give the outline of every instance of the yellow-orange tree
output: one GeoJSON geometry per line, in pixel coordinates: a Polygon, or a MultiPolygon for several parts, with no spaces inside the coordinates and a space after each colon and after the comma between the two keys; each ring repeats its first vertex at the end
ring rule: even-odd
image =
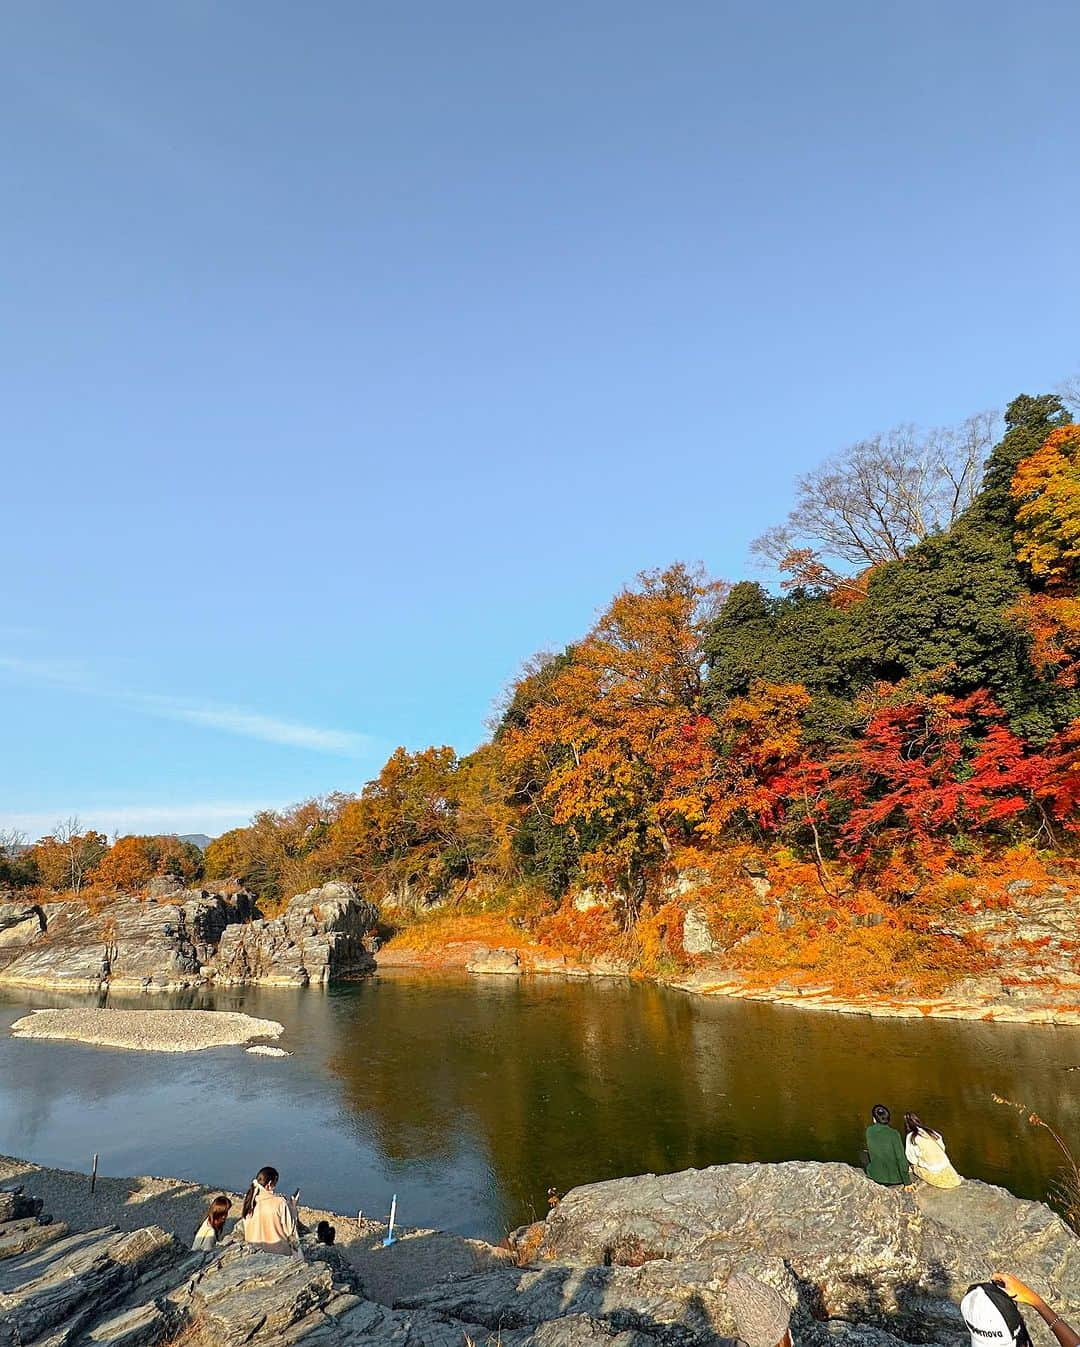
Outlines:
{"type": "Polygon", "coordinates": [[[1038,450],[1020,462],[1012,479],[1011,494],[1016,505],[1015,543],[1018,558],[1028,566],[1037,591],[1024,593],[1010,612],[1028,637],[1034,665],[1044,677],[1051,677],[1058,686],[1070,688],[1077,686],[1080,660],[1080,601],[1075,594],[1080,560],[1080,425],[1064,425],[1052,431],[1038,450]]]}
{"type": "Polygon", "coordinates": [[[320,881],[323,877],[316,855],[338,806],[336,796],[326,800],[312,799],[282,811],[265,810],[256,814],[248,827],[231,830],[211,842],[204,853],[205,873],[210,879],[236,879],[262,899],[274,901],[289,897],[320,881]]]}
{"type": "Polygon", "coordinates": [[[671,851],[672,832],[684,833],[693,823],[669,794],[687,752],[686,727],[699,716],[703,683],[702,639],[722,594],[722,587],[696,570],[677,564],[665,570],[641,574],[636,587],[620,592],[593,628],[545,682],[541,693],[499,741],[511,765],[537,782],[531,807],[547,811],[553,824],[567,826],[580,844],[585,877],[620,893],[627,925],[636,919],[650,879],[671,851]]]}
{"type": "Polygon", "coordinates": [[[502,754],[495,745],[487,744],[461,760],[450,747],[430,747],[414,754],[400,747],[391,756],[376,779],[366,785],[359,797],[342,797],[317,857],[322,869],[365,886],[375,898],[391,900],[402,908],[415,908],[447,896],[462,898],[476,879],[509,879],[513,866],[511,842],[517,815],[509,803],[510,784],[502,754]]]}
{"type": "Polygon", "coordinates": [[[34,867],[43,884],[56,891],[80,892],[91,873],[109,848],[105,835],[90,828],[83,832],[77,819],[72,819],[57,827],[53,833],[39,840],[31,849],[30,856],[34,867]]]}
{"type": "Polygon", "coordinates": [[[197,848],[175,836],[163,835],[127,835],[117,839],[92,871],[91,878],[96,886],[134,894],[144,888],[154,875],[167,874],[186,882],[200,874],[202,860],[197,848]]]}
{"type": "Polygon", "coordinates": [[[458,769],[458,758],[452,747],[430,747],[414,754],[401,747],[392,754],[375,780],[366,784],[360,796],[343,801],[319,853],[324,868],[371,888],[377,898],[391,897],[402,906],[413,906],[443,893],[451,873],[447,863],[456,837],[454,779],[458,769]]]}
{"type": "Polygon", "coordinates": [[[1038,450],[1019,464],[1012,480],[1011,494],[1016,504],[1016,541],[1018,558],[1029,566],[1033,576],[1049,580],[1073,581],[1080,563],[1080,425],[1064,425],[1052,431],[1038,450]]]}

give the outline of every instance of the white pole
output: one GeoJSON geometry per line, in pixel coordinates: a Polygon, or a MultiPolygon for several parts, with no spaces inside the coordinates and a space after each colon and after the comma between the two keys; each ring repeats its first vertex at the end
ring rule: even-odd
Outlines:
{"type": "Polygon", "coordinates": [[[388,1246],[394,1244],[394,1227],[396,1215],[396,1194],[393,1194],[388,1227],[388,1234],[384,1242],[384,1246],[388,1246]]]}

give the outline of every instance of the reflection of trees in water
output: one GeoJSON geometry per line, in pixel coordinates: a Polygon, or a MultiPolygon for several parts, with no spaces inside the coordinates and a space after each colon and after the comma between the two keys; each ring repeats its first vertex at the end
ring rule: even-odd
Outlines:
{"type": "MultiPolygon", "coordinates": [[[[1030,1196],[1043,1196],[1059,1165],[1051,1139],[991,1099],[994,1093],[1026,1103],[1072,1139],[1080,1135],[1080,1103],[1068,1067],[1080,1065],[1080,1031],[1033,1026],[875,1020],[688,996],[618,981],[391,976],[323,991],[216,989],[178,997],[131,998],[114,1004],[150,1007],[181,1004],[238,1010],[284,1022],[291,1058],[275,1063],[234,1053],[161,1058],[67,1045],[0,1040],[0,1125],[12,1148],[33,1154],[41,1137],[81,1165],[83,1150],[146,1146],[142,1167],[160,1172],[174,1162],[207,1179],[226,1164],[246,1175],[253,1153],[302,1170],[309,1195],[318,1177],[331,1204],[342,1185],[382,1204],[396,1188],[409,1197],[411,1218],[489,1232],[543,1212],[546,1190],[613,1177],[734,1161],[804,1158],[856,1160],[870,1105],[885,1101],[898,1125],[909,1108],[943,1131],[958,1169],[1030,1196]],[[87,1126],[104,1127],[110,1119],[127,1124],[87,1145],[87,1126]]],[[[0,1003],[0,1032],[31,1005],[86,1004],[82,997],[32,993],[0,1003]]]]}
{"type": "Polygon", "coordinates": [[[855,1162],[871,1105],[880,1101],[892,1108],[894,1125],[902,1128],[904,1111],[915,1111],[945,1135],[953,1159],[963,1173],[1005,1185],[1023,1195],[1043,1197],[1058,1165],[1054,1147],[992,1101],[993,1093],[1017,1097],[1076,1135],[1080,1114],[1075,1092],[1068,1089],[1067,1067],[1080,1060],[1080,1031],[1033,1026],[944,1021],[885,1020],[705,1001],[693,1023],[698,1048],[712,1036],[740,1043],[726,1061],[729,1088],[721,1108],[732,1150],[723,1159],[819,1158],[855,1162]]]}
{"type": "Polygon", "coordinates": [[[397,1164],[436,1160],[446,1164],[468,1144],[483,1150],[511,1222],[542,1210],[546,1189],[624,1175],[735,1161],[817,1158],[856,1162],[870,1105],[887,1102],[898,1126],[909,1108],[943,1130],[960,1169],[1034,1197],[1044,1193],[1057,1165],[1051,1145],[991,1099],[994,1092],[1023,1100],[1075,1134],[1078,1109],[1064,1069],[1080,1059],[1080,1032],[1029,1026],[875,1020],[687,997],[626,983],[447,979],[385,979],[366,988],[336,1020],[339,1043],[330,1060],[349,1106],[366,1116],[381,1149],[397,1164]]]}
{"type": "Polygon", "coordinates": [[[497,1187],[512,1197],[523,1220],[529,1201],[541,1209],[546,1188],[667,1166],[686,1146],[686,1129],[700,1116],[700,1084],[682,1062],[691,1007],[685,1000],[623,983],[580,985],[554,980],[450,980],[420,984],[391,979],[371,989],[374,995],[363,998],[362,1037],[339,1047],[330,1060],[350,1105],[371,1115],[382,1149],[399,1162],[451,1157],[465,1137],[487,1155],[497,1187]]]}

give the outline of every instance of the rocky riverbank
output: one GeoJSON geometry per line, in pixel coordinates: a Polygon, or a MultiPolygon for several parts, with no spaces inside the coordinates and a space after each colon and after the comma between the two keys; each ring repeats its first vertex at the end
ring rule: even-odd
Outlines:
{"type": "MultiPolygon", "coordinates": [[[[543,1223],[514,1232],[508,1250],[433,1232],[411,1231],[387,1250],[380,1225],[334,1216],[339,1242],[331,1250],[305,1239],[300,1255],[283,1259],[231,1244],[206,1259],[185,1249],[212,1190],[173,1180],[102,1180],[91,1198],[84,1177],[0,1159],[0,1241],[0,1347],[47,1342],[92,1347],[151,1347],[183,1338],[188,1347],[340,1344],[344,1347],[457,1347],[488,1342],[517,1347],[711,1347],[732,1342],[735,1326],[725,1287],[729,1271],[743,1268],[773,1286],[792,1308],[794,1339],[802,1347],[899,1347],[904,1343],[965,1347],[969,1339],[956,1306],[967,1285],[1004,1266],[1032,1284],[1068,1319],[1080,1320],[1080,1242],[1045,1205],[1018,1200],[1001,1189],[969,1181],[951,1192],[922,1187],[911,1193],[879,1188],[858,1171],[836,1164],[737,1165],[596,1184],[572,1190],[543,1223]]],[[[1036,1347],[1052,1342],[1039,1321],[1032,1324],[1036,1347]]],[[[301,1218],[310,1225],[325,1213],[302,1209],[301,1218]]]]}
{"type": "MultiPolygon", "coordinates": [[[[970,979],[940,998],[917,998],[840,995],[828,986],[756,977],[714,960],[702,959],[689,969],[656,977],[651,980],[693,995],[760,1001],[803,1009],[882,1018],[940,1018],[972,1021],[1080,1026],[1080,997],[1072,985],[1041,987],[1042,995],[1012,994],[1002,989],[1001,978],[970,979]]],[[[611,956],[579,960],[526,946],[489,946],[479,942],[448,940],[436,953],[388,945],[374,956],[378,968],[432,972],[457,970],[480,976],[517,977],[540,976],[572,979],[638,977],[627,962],[611,956]]]]}
{"type": "MultiPolygon", "coordinates": [[[[944,946],[975,938],[981,950],[977,975],[960,977],[935,995],[916,994],[899,974],[894,991],[860,991],[856,982],[841,992],[804,968],[782,971],[754,969],[739,961],[742,939],[725,946],[691,879],[683,877],[682,957],[666,971],[644,974],[616,947],[590,954],[546,946],[496,912],[481,916],[435,911],[411,915],[401,933],[372,957],[369,936],[380,920],[380,911],[347,884],[333,882],[294,897],[277,917],[263,918],[250,894],[203,890],[157,891],[144,900],[70,901],[33,905],[0,902],[0,985],[117,993],[178,990],[206,984],[293,987],[316,986],[383,968],[460,969],[482,976],[647,977],[692,994],[769,1001],[801,1008],[886,1017],[925,1017],[1080,1026],[1080,894],[1059,881],[1010,880],[994,901],[958,903],[934,937],[944,946]]],[[[794,921],[793,898],[773,899],[767,877],[754,875],[756,900],[780,923],[794,921]]],[[[583,894],[573,901],[584,915],[602,906],[598,896],[583,894]]]]}
{"type": "MultiPolygon", "coordinates": [[[[654,980],[692,994],[764,1001],[805,1009],[890,1018],[936,1018],[1080,1026],[1080,894],[1058,882],[1043,884],[1021,879],[1009,882],[997,905],[958,905],[936,935],[944,946],[970,935],[982,944],[989,967],[978,975],[961,977],[937,995],[915,994],[899,979],[895,992],[838,990],[805,969],[786,971],[748,969],[739,965],[739,942],[726,948],[711,928],[708,914],[690,891],[683,926],[684,968],[652,975],[654,980]]],[[[610,952],[591,956],[545,948],[503,922],[501,932],[493,919],[489,935],[477,938],[473,920],[434,914],[421,944],[409,928],[377,952],[379,967],[423,970],[460,969],[479,976],[641,977],[626,958],[610,952]]],[[[781,921],[794,920],[789,899],[786,907],[777,898],[774,905],[781,921]]],[[[767,881],[758,875],[758,899],[772,903],[767,881]]]]}

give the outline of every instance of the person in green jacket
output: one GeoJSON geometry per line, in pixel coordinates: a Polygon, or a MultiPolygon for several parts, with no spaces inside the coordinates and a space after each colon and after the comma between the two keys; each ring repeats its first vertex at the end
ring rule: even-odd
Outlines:
{"type": "Polygon", "coordinates": [[[877,1103],[872,1110],[873,1121],[866,1129],[866,1145],[870,1158],[865,1170],[869,1177],[882,1185],[891,1186],[909,1185],[910,1173],[903,1142],[898,1132],[890,1127],[891,1114],[886,1106],[877,1103]]]}

